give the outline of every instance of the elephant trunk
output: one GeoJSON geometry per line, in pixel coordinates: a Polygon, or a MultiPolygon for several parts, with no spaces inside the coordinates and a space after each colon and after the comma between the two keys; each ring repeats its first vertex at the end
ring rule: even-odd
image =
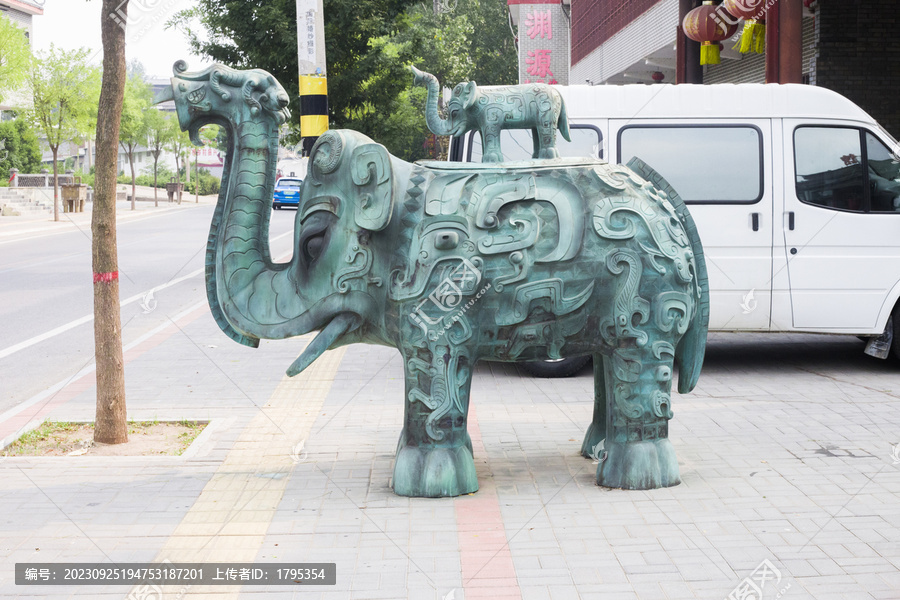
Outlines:
{"type": "MultiPolygon", "coordinates": [[[[251,337],[279,337],[274,330],[277,326],[298,317],[305,309],[298,301],[297,287],[292,280],[292,267],[291,263],[273,264],[268,243],[270,216],[278,150],[278,129],[275,123],[244,122],[236,132],[236,151],[229,154],[226,160],[227,167],[223,174],[223,183],[207,246],[207,288],[211,306],[217,301],[232,328],[251,337]]],[[[256,338],[250,345],[259,345],[256,338]]]]}
{"type": "Polygon", "coordinates": [[[278,130],[289,115],[287,94],[270,74],[259,70],[235,71],[218,64],[198,73],[186,73],[187,66],[181,60],[176,65],[171,90],[166,90],[156,101],[174,99],[181,128],[189,131],[195,143],[199,138],[199,129],[206,124],[218,124],[228,131],[228,147],[219,197],[212,221],[206,252],[206,288],[211,311],[219,327],[235,341],[253,347],[258,346],[260,337],[286,337],[287,324],[305,312],[292,277],[292,263],[273,264],[268,245],[268,232],[278,150],[278,130]]]}
{"type": "Polygon", "coordinates": [[[441,118],[438,107],[438,97],[440,93],[440,86],[436,77],[428,72],[422,72],[413,66],[409,66],[415,77],[414,82],[418,85],[424,85],[428,91],[426,106],[426,122],[428,127],[434,134],[444,136],[452,135],[452,130],[449,120],[441,118]]]}

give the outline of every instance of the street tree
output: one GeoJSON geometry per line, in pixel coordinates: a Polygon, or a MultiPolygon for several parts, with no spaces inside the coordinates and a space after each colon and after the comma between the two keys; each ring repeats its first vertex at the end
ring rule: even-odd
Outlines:
{"type": "Polygon", "coordinates": [[[155,206],[158,206],[158,165],[159,159],[162,153],[171,142],[178,124],[174,120],[174,119],[155,108],[151,108],[145,112],[147,132],[147,146],[154,161],[153,167],[154,187],[154,196],[155,206]]]}
{"type": "MultiPolygon", "coordinates": [[[[395,155],[410,160],[426,157],[429,134],[424,117],[425,89],[415,86],[407,66],[414,64],[438,76],[447,85],[468,79],[483,85],[514,84],[517,80],[517,56],[514,36],[508,25],[506,0],[445,0],[425,5],[409,0],[362,0],[350,3],[339,0],[324,0],[325,30],[328,77],[329,118],[331,127],[356,129],[383,144],[395,155]]],[[[277,0],[242,7],[242,11],[228,10],[231,0],[198,0],[194,7],[180,12],[170,23],[185,31],[194,52],[238,68],[258,67],[269,71],[281,82],[292,98],[296,98],[299,84],[296,52],[285,52],[285,48],[296,48],[295,0],[277,0]]],[[[294,133],[285,140],[293,143],[299,135],[299,106],[295,101],[290,125],[294,133]]]]}
{"type": "Polygon", "coordinates": [[[135,153],[141,145],[147,143],[148,127],[148,114],[151,110],[152,94],[150,87],[141,77],[139,73],[127,78],[124,101],[120,122],[119,142],[129,162],[132,188],[131,203],[131,211],[136,209],[136,176],[134,163],[135,153]]]}
{"type": "MultiPolygon", "coordinates": [[[[241,3],[241,10],[233,10],[233,0],[196,0],[193,7],[179,12],[168,24],[184,31],[194,53],[205,56],[236,68],[260,68],[268,71],[279,80],[291,98],[294,108],[290,122],[294,135],[289,141],[296,142],[299,134],[300,114],[298,102],[299,82],[297,52],[296,0],[272,0],[265,2],[241,3]]],[[[334,127],[344,127],[344,114],[369,102],[378,103],[380,99],[367,97],[362,84],[367,75],[363,58],[370,52],[369,41],[376,37],[390,34],[406,8],[414,5],[414,0],[324,0],[325,33],[330,117],[334,127]]]]}
{"type": "Polygon", "coordinates": [[[38,140],[34,131],[24,119],[19,118],[0,123],[0,164],[0,173],[5,174],[14,168],[23,173],[36,173],[41,167],[41,152],[38,140]]]}
{"type": "Polygon", "coordinates": [[[362,132],[383,144],[394,154],[406,160],[412,161],[428,157],[443,158],[448,148],[447,139],[431,135],[425,121],[424,109],[427,94],[425,89],[414,85],[409,66],[415,65],[434,74],[443,85],[452,86],[461,81],[471,80],[483,85],[504,85],[517,83],[517,58],[514,38],[508,26],[505,2],[494,0],[460,0],[454,3],[442,2],[438,5],[418,4],[408,9],[390,34],[371,39],[369,43],[370,52],[361,60],[366,74],[360,84],[367,97],[382,99],[377,103],[366,103],[345,113],[343,126],[362,132]]]}
{"type": "Polygon", "coordinates": [[[4,99],[3,94],[19,89],[24,82],[29,69],[29,63],[31,59],[31,51],[25,30],[15,24],[4,15],[0,15],[0,100],[4,99]]]}
{"type": "Polygon", "coordinates": [[[54,191],[54,220],[59,221],[58,152],[61,145],[83,136],[90,124],[92,108],[97,105],[99,86],[99,70],[87,64],[89,53],[87,49],[63,50],[51,45],[47,53],[32,58],[26,77],[26,85],[32,105],[24,107],[19,111],[34,126],[50,149],[53,157],[54,191]]]}
{"type": "Polygon", "coordinates": [[[115,444],[127,442],[126,403],[119,292],[116,227],[116,188],[120,119],[123,108],[126,84],[125,30],[108,15],[116,13],[127,15],[129,0],[102,0],[101,23],[103,54],[103,75],[97,114],[96,137],[97,156],[96,160],[94,204],[92,214],[92,252],[94,291],[94,321],[97,397],[94,436],[94,442],[115,444]]]}
{"type": "MultiPolygon", "coordinates": [[[[185,168],[187,181],[189,184],[189,166],[187,158],[187,152],[191,145],[189,134],[182,131],[178,125],[176,119],[171,120],[174,126],[167,148],[174,154],[176,163],[176,184],[180,189],[182,164],[187,166],[185,168]]],[[[177,193],[177,202],[181,204],[181,193],[177,193]]]]}

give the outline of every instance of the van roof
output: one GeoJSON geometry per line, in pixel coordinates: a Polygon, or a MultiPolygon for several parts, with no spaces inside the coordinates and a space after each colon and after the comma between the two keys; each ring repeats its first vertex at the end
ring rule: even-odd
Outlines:
{"type": "Polygon", "coordinates": [[[850,100],[829,89],[803,84],[719,84],[703,85],[681,84],[658,84],[652,85],[631,84],[627,85],[586,85],[558,86],[565,99],[569,119],[611,118],[616,119],[649,118],[765,118],[769,117],[843,119],[856,120],[874,124],[875,120],[850,100]]]}

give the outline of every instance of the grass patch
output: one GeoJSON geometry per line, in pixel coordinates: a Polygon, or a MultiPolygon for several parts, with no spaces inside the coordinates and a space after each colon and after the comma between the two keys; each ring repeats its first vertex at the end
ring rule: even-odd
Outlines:
{"type": "Polygon", "coordinates": [[[207,422],[184,420],[173,422],[153,421],[128,421],[127,428],[129,439],[127,443],[114,445],[94,445],[93,440],[93,423],[77,423],[57,421],[46,421],[36,428],[24,434],[3,451],[3,456],[63,456],[72,454],[101,456],[108,455],[137,456],[155,455],[179,456],[188,448],[207,425],[207,422]]]}

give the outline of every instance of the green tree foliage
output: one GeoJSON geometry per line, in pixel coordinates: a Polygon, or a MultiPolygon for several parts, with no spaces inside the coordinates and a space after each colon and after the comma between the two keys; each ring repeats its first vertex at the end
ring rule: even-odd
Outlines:
{"type": "MultiPolygon", "coordinates": [[[[514,39],[509,27],[505,0],[445,0],[437,14],[431,5],[417,4],[409,0],[324,0],[330,127],[355,129],[384,144],[393,153],[410,161],[430,154],[424,116],[425,88],[414,88],[408,66],[413,64],[438,76],[442,82],[449,86],[463,80],[474,80],[485,86],[516,83],[517,61],[514,39]]],[[[237,68],[262,68],[274,74],[295,101],[298,95],[298,79],[295,0],[248,1],[220,0],[197,0],[196,7],[182,11],[169,23],[185,30],[194,52],[237,68]]],[[[292,102],[292,131],[299,136],[299,102],[292,102]]]]}
{"type": "Polygon", "coordinates": [[[136,195],[135,184],[136,175],[134,164],[135,154],[139,146],[148,144],[148,118],[149,113],[156,110],[150,108],[152,101],[152,92],[149,85],[142,78],[138,71],[127,79],[122,113],[120,123],[119,142],[128,159],[132,181],[132,194],[131,209],[135,210],[136,195]]]}
{"type": "MultiPolygon", "coordinates": [[[[199,171],[200,186],[199,195],[217,195],[220,190],[220,179],[212,174],[205,168],[201,168],[199,171]]],[[[191,183],[186,186],[186,193],[193,194],[197,194],[197,177],[195,176],[191,183]]]]}
{"type": "Polygon", "coordinates": [[[41,168],[41,153],[38,140],[33,130],[24,119],[16,119],[0,123],[0,141],[3,145],[0,149],[0,177],[6,177],[12,168],[18,169],[20,173],[37,173],[41,168]]]}
{"type": "MultiPolygon", "coordinates": [[[[163,151],[171,142],[180,129],[172,116],[164,113],[155,108],[151,108],[145,112],[145,124],[147,132],[147,146],[154,160],[152,169],[153,177],[153,187],[158,188],[158,177],[160,173],[159,164],[159,159],[163,151]]],[[[158,192],[154,190],[155,205],[158,205],[158,192]]],[[[164,175],[163,182],[168,180],[164,175]]]]}
{"type": "Polygon", "coordinates": [[[445,144],[437,143],[425,124],[424,107],[427,94],[423,87],[415,87],[408,66],[414,65],[435,75],[443,85],[450,87],[461,81],[473,80],[483,85],[515,84],[517,80],[517,61],[515,43],[507,23],[506,4],[495,0],[460,0],[435,13],[431,6],[417,5],[407,11],[402,24],[392,34],[369,40],[370,52],[367,57],[369,75],[361,82],[365,95],[384,99],[381,105],[370,103],[359,110],[349,112],[346,127],[360,131],[384,144],[396,155],[409,160],[438,156],[445,144]]]}
{"type": "MultiPolygon", "coordinates": [[[[176,167],[176,183],[181,183],[181,177],[182,169],[187,161],[188,150],[192,144],[188,133],[181,130],[176,121],[172,119],[171,123],[176,124],[166,148],[175,155],[176,167]]],[[[177,200],[180,205],[181,200],[181,196],[177,194],[177,200]]]]}
{"type": "Polygon", "coordinates": [[[58,221],[58,167],[57,156],[61,144],[87,136],[95,118],[100,89],[100,70],[88,65],[89,50],[85,49],[73,50],[63,50],[51,45],[49,52],[35,57],[30,61],[25,83],[31,104],[19,110],[20,115],[32,124],[45,141],[53,155],[54,185],[54,218],[58,221]]]}
{"type": "Polygon", "coordinates": [[[30,46],[25,35],[25,31],[5,16],[0,15],[0,101],[4,98],[3,93],[16,90],[25,82],[31,56],[30,46]]]}

